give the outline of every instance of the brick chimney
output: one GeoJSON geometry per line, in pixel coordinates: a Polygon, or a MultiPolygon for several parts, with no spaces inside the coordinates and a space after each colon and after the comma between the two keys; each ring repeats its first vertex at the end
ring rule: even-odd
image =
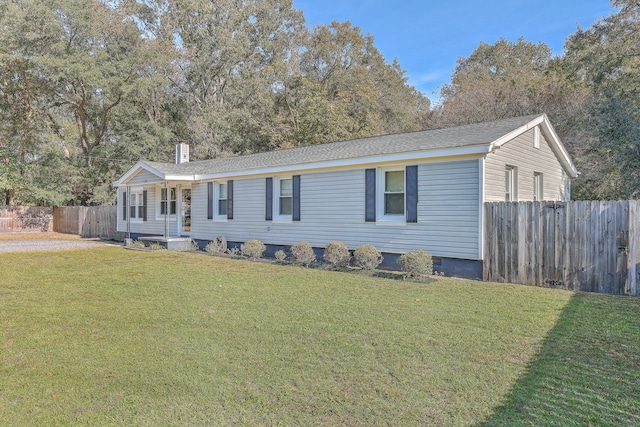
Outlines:
{"type": "Polygon", "coordinates": [[[176,145],[176,164],[180,164],[189,162],[189,145],[184,143],[181,143],[176,145]]]}

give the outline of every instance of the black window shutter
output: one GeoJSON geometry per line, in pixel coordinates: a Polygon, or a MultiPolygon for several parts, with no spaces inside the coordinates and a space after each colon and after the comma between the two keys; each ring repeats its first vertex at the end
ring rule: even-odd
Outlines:
{"type": "Polygon", "coordinates": [[[214,199],[214,193],[213,195],[214,183],[212,182],[208,182],[207,185],[207,219],[213,219],[214,199]]]}
{"type": "Polygon", "coordinates": [[[143,221],[147,221],[147,190],[143,190],[143,199],[142,203],[143,209],[143,221]]]}
{"type": "Polygon", "coordinates": [[[370,222],[376,222],[376,168],[366,169],[365,172],[365,221],[370,222]]]}
{"type": "Polygon", "coordinates": [[[127,191],[125,191],[122,193],[123,199],[123,221],[127,220],[128,198],[127,191]]]}
{"type": "Polygon", "coordinates": [[[233,180],[227,180],[227,219],[229,220],[233,219],[233,180]]]}
{"type": "Polygon", "coordinates": [[[406,180],[406,222],[411,223],[416,223],[417,221],[418,188],[418,167],[414,165],[415,166],[407,166],[405,174],[406,180]]]}
{"type": "Polygon", "coordinates": [[[266,197],[265,216],[265,220],[269,221],[273,219],[273,177],[266,177],[266,197]]]}
{"type": "Polygon", "coordinates": [[[300,175],[293,175],[292,180],[293,199],[292,220],[295,221],[300,221],[300,175]]]}

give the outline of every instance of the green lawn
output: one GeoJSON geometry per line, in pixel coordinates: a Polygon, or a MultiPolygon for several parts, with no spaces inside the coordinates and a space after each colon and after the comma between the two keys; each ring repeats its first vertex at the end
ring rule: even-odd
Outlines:
{"type": "Polygon", "coordinates": [[[109,247],[86,250],[0,254],[0,425],[442,425],[640,425],[640,299],[586,294],[522,286],[493,284],[444,278],[427,283],[412,283],[367,276],[219,258],[193,253],[128,251],[120,248],[109,247]]]}

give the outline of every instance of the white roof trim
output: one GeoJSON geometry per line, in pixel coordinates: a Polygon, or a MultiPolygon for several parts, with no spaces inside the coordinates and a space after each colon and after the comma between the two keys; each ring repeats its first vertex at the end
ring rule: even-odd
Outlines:
{"type": "Polygon", "coordinates": [[[145,170],[155,175],[159,178],[158,181],[152,181],[144,183],[146,184],[157,184],[169,181],[194,181],[194,175],[166,175],[152,167],[142,161],[139,161],[126,173],[117,181],[113,182],[113,186],[116,187],[127,185],[128,181],[137,175],[141,170],[145,170]]]}
{"type": "Polygon", "coordinates": [[[142,161],[138,161],[134,166],[129,169],[118,181],[113,182],[113,186],[117,187],[122,185],[126,185],[128,181],[132,178],[141,170],[145,170],[159,177],[163,182],[167,178],[160,172],[151,167],[142,161]]]}
{"type": "Polygon", "coordinates": [[[551,124],[546,114],[542,114],[524,125],[510,132],[502,137],[491,143],[490,152],[520,135],[539,125],[544,133],[553,151],[555,151],[560,161],[567,172],[572,178],[576,178],[578,176],[578,172],[575,166],[571,160],[568,153],[551,124]]]}

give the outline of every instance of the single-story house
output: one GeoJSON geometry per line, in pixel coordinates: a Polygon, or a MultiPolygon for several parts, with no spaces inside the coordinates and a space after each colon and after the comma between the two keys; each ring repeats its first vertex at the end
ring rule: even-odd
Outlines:
{"type": "Polygon", "coordinates": [[[188,146],[178,145],[175,163],[138,162],[116,182],[118,206],[117,229],[135,239],[146,236],[186,236],[203,245],[222,235],[233,245],[257,238],[274,250],[306,240],[320,251],[329,241],[343,241],[351,250],[362,244],[374,244],[392,263],[399,254],[418,248],[430,252],[436,261],[436,268],[450,275],[481,277],[483,253],[483,202],[496,201],[569,200],[571,179],[577,176],[576,168],[546,115],[541,114],[449,128],[388,135],[208,160],[188,162],[188,146]]]}

